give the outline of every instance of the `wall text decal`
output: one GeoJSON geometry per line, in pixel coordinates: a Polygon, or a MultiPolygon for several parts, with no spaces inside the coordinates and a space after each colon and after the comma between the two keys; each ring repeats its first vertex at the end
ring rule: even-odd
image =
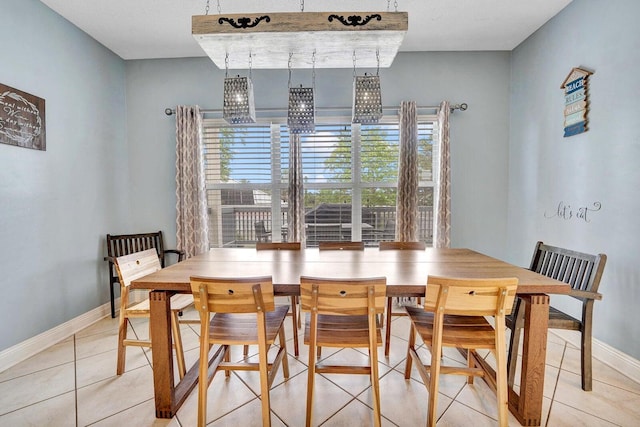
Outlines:
{"type": "Polygon", "coordinates": [[[45,100],[25,92],[20,91],[6,85],[0,84],[0,143],[12,145],[39,150],[46,150],[45,127],[45,100]]]}
{"type": "Polygon", "coordinates": [[[569,204],[563,201],[560,201],[557,206],[555,212],[549,214],[545,210],[544,217],[548,219],[557,218],[567,220],[575,219],[583,221],[587,223],[591,222],[591,216],[593,212],[601,211],[602,205],[600,202],[594,202],[589,206],[585,205],[574,208],[569,204]]]}
{"type": "Polygon", "coordinates": [[[565,93],[564,126],[564,138],[575,135],[588,131],[589,94],[588,89],[588,78],[593,72],[577,67],[572,69],[568,76],[565,79],[561,86],[565,93]]]}

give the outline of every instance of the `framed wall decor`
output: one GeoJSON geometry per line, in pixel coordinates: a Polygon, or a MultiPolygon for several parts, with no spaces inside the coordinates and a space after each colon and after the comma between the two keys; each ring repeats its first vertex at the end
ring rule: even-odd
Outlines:
{"type": "Polygon", "coordinates": [[[46,150],[45,108],[45,100],[38,97],[3,84],[0,84],[0,143],[44,151],[46,150]]]}

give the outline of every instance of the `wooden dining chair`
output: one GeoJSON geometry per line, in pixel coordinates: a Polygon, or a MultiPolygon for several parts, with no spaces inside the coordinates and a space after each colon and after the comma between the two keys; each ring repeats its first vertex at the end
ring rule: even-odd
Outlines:
{"type": "MultiPolygon", "coordinates": [[[[299,342],[298,335],[296,331],[301,328],[301,321],[300,317],[298,295],[291,295],[291,311],[287,314],[292,318],[294,346],[294,353],[295,357],[299,357],[299,342]]],[[[301,247],[301,242],[256,242],[256,250],[260,251],[267,250],[295,250],[300,251],[301,247]]],[[[248,354],[248,349],[245,347],[245,355],[248,354]]]]}
{"type": "Polygon", "coordinates": [[[427,420],[427,426],[435,427],[436,423],[439,374],[454,374],[468,376],[468,383],[473,383],[473,376],[484,376],[484,370],[474,366],[472,351],[478,349],[488,349],[493,352],[496,360],[496,379],[487,378],[489,383],[495,387],[497,395],[498,416],[499,426],[507,427],[508,421],[507,361],[505,330],[505,316],[512,306],[515,296],[518,282],[518,278],[472,279],[464,279],[429,276],[426,289],[424,309],[415,307],[406,308],[411,321],[405,375],[405,379],[410,379],[413,361],[429,393],[427,420]],[[452,347],[467,350],[468,367],[442,365],[442,347],[452,347]],[[431,349],[431,364],[424,364],[417,352],[416,334],[420,336],[425,345],[431,349]],[[496,322],[494,329],[484,316],[492,316],[496,322]]]}
{"type": "Polygon", "coordinates": [[[374,229],[373,234],[377,241],[393,241],[395,238],[396,228],[396,224],[395,219],[389,219],[385,221],[384,228],[380,229],[374,229]]]}
{"type": "MultiPolygon", "coordinates": [[[[156,249],[152,248],[147,250],[115,258],[114,263],[119,279],[121,290],[119,317],[119,331],[117,361],[117,375],[121,375],[125,371],[126,353],[126,346],[133,346],[153,348],[150,340],[131,339],[127,338],[129,322],[133,318],[150,318],[150,305],[147,297],[140,302],[132,302],[129,287],[132,281],[139,278],[160,270],[161,266],[156,249]]],[[[173,339],[180,378],[184,377],[186,370],[178,314],[193,304],[193,297],[189,294],[176,294],[171,297],[171,324],[173,339]]]]}
{"type": "Polygon", "coordinates": [[[379,242],[379,250],[426,250],[426,242],[411,242],[389,241],[385,241],[383,242],[379,242]]]}
{"type": "MultiPolygon", "coordinates": [[[[364,251],[364,242],[337,241],[319,241],[319,250],[322,251],[348,250],[351,251],[364,251]]],[[[321,346],[317,346],[317,357],[320,358],[321,356],[321,346]]]]}
{"type": "Polygon", "coordinates": [[[301,242],[256,242],[256,250],[301,250],[301,242]]]}
{"type": "Polygon", "coordinates": [[[301,276],[300,281],[302,310],[310,312],[305,322],[304,342],[309,345],[308,381],[306,415],[306,426],[310,426],[313,417],[314,383],[316,373],[359,374],[369,375],[372,387],[373,405],[373,420],[375,426],[381,426],[377,347],[383,344],[378,317],[384,310],[386,294],[386,278],[340,279],[317,278],[301,276]],[[339,366],[325,363],[316,354],[319,346],[324,347],[351,348],[368,348],[369,362],[366,366],[339,366]]]}
{"type": "Polygon", "coordinates": [[[335,241],[320,241],[319,244],[319,250],[364,250],[364,242],[335,241]]]}
{"type": "MultiPolygon", "coordinates": [[[[385,357],[389,356],[390,349],[391,325],[392,316],[407,316],[406,311],[404,311],[393,313],[393,297],[388,297],[387,300],[385,329],[385,340],[384,351],[385,357]]],[[[423,242],[383,242],[385,241],[379,243],[379,251],[394,250],[420,250],[424,251],[427,245],[423,242]]],[[[417,303],[420,304],[420,297],[418,297],[417,303]]]]}
{"type": "Polygon", "coordinates": [[[254,224],[256,239],[259,242],[267,242],[271,240],[272,231],[266,231],[265,222],[262,220],[258,221],[257,220],[254,224]]]}
{"type": "MultiPolygon", "coordinates": [[[[605,254],[592,255],[548,245],[540,241],[536,244],[530,267],[530,270],[569,284],[572,288],[568,295],[582,301],[582,317],[578,319],[551,306],[549,308],[548,328],[581,331],[581,365],[582,389],[586,391],[592,391],[592,330],[593,308],[595,300],[601,300],[602,296],[598,291],[599,286],[607,258],[605,254]]],[[[521,333],[524,326],[525,303],[518,297],[511,315],[506,318],[506,326],[511,329],[511,337],[509,343],[509,360],[508,364],[509,378],[509,385],[513,386],[516,369],[516,365],[521,333]]]]}
{"type": "Polygon", "coordinates": [[[198,426],[202,427],[206,426],[207,389],[214,375],[223,369],[227,378],[232,370],[251,371],[259,371],[261,394],[263,426],[271,426],[270,405],[270,388],[281,364],[285,380],[289,378],[289,369],[286,348],[286,341],[283,323],[289,308],[288,306],[275,306],[272,280],[270,276],[249,278],[218,278],[190,277],[191,287],[200,318],[200,343],[198,409],[198,426]],[[258,345],[259,363],[254,363],[247,360],[236,362],[230,361],[230,349],[231,345],[258,345]],[[269,362],[268,353],[275,340],[278,336],[279,348],[272,362],[269,362]],[[214,344],[220,345],[211,357],[210,350],[214,344]]]}

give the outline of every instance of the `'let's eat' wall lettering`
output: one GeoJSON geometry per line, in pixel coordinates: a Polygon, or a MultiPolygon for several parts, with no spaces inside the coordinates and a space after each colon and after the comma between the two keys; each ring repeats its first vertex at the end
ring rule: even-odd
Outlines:
{"type": "Polygon", "coordinates": [[[560,201],[557,206],[555,212],[549,213],[545,211],[544,216],[545,218],[550,219],[556,218],[566,220],[576,220],[583,221],[587,223],[591,222],[591,218],[594,212],[597,212],[601,210],[602,206],[600,202],[594,202],[589,205],[584,205],[575,207],[563,201],[560,201]]]}

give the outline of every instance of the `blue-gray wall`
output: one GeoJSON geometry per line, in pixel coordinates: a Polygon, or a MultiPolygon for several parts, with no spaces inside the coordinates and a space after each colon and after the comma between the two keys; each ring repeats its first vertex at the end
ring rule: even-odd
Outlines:
{"type": "MultiPolygon", "coordinates": [[[[446,99],[454,103],[466,102],[470,106],[466,112],[456,112],[451,117],[452,150],[453,214],[452,240],[454,245],[474,248],[499,257],[505,256],[507,197],[507,162],[509,102],[510,56],[509,52],[458,52],[454,53],[402,53],[397,56],[391,68],[380,70],[384,105],[391,106],[399,105],[402,100],[415,100],[421,106],[434,106],[446,99]]],[[[127,117],[132,181],[139,184],[131,192],[132,218],[135,225],[143,228],[151,222],[167,232],[170,238],[175,238],[175,185],[174,181],[175,119],[164,114],[164,109],[181,104],[196,104],[209,109],[221,109],[224,70],[220,70],[207,58],[127,61],[127,117]]],[[[317,107],[351,106],[352,93],[352,70],[333,70],[319,69],[316,80],[317,107]]],[[[287,104],[287,70],[253,70],[254,90],[257,108],[284,108],[287,104]]],[[[293,83],[310,84],[312,74],[309,70],[293,72],[293,83]]]]}
{"type": "Polygon", "coordinates": [[[1,0],[0,5],[2,48],[0,52],[0,82],[46,100],[46,152],[0,144],[0,314],[0,350],[12,346],[104,304],[108,299],[105,265],[102,261],[105,233],[115,229],[125,229],[128,222],[128,208],[125,204],[128,180],[125,103],[125,64],[121,59],[36,0],[1,0]]]}
{"type": "MultiPolygon", "coordinates": [[[[48,151],[38,152],[7,146],[0,147],[2,173],[0,215],[2,227],[2,285],[6,289],[19,282],[19,290],[8,293],[2,307],[19,324],[1,335],[0,348],[5,348],[55,326],[108,301],[103,238],[104,234],[157,229],[165,230],[169,247],[175,243],[174,118],[163,115],[164,108],[182,104],[198,104],[205,108],[220,108],[224,72],[218,69],[206,58],[163,60],[122,61],[36,0],[20,1],[3,2],[0,10],[7,20],[0,33],[4,39],[21,39],[2,58],[17,58],[3,67],[0,81],[47,99],[48,151]],[[16,307],[34,297],[35,321],[19,322],[27,316],[16,307]]],[[[400,53],[392,68],[381,70],[384,105],[398,105],[403,100],[416,100],[419,105],[437,105],[442,99],[469,103],[469,111],[452,115],[453,191],[453,245],[472,247],[496,256],[505,256],[510,53],[506,52],[400,53]]],[[[318,107],[349,106],[351,102],[352,70],[317,70],[318,107]]],[[[254,70],[255,95],[258,108],[286,106],[287,72],[254,70]]],[[[294,83],[309,83],[309,71],[294,72],[294,83]]]]}
{"type": "MultiPolygon", "coordinates": [[[[636,0],[574,0],[570,5],[512,52],[509,161],[508,255],[511,261],[528,264],[534,243],[538,240],[591,253],[607,253],[608,259],[600,289],[605,298],[595,304],[594,337],[636,358],[640,359],[640,262],[640,222],[636,216],[640,209],[640,104],[637,99],[640,89],[637,70],[640,65],[640,34],[637,19],[640,15],[640,3],[636,0]],[[582,65],[596,72],[590,77],[589,132],[563,139],[564,94],[560,87],[572,68],[582,65]],[[593,208],[594,201],[602,204],[600,211],[588,213],[586,220],[575,217],[581,207],[593,208]],[[574,216],[565,220],[555,215],[561,202],[567,206],[566,213],[574,216]]],[[[577,305],[551,299],[555,305],[579,314],[577,305]]]]}
{"type": "MultiPolygon", "coordinates": [[[[637,332],[640,270],[634,260],[639,248],[639,226],[633,214],[640,209],[638,194],[640,153],[637,119],[640,108],[633,98],[640,90],[634,71],[640,60],[639,35],[633,19],[640,14],[640,3],[633,1],[576,0],[513,52],[401,53],[391,68],[381,70],[384,105],[398,105],[401,100],[415,100],[421,105],[437,105],[442,99],[469,103],[469,111],[452,114],[453,246],[470,247],[526,266],[536,240],[610,255],[602,287],[606,299],[596,304],[596,338],[640,359],[640,340],[637,332]],[[563,95],[559,87],[572,67],[582,65],[596,70],[591,79],[591,131],[579,136],[562,138],[563,95]],[[561,200],[575,210],[599,201],[603,208],[589,216],[589,222],[551,218],[561,200]]],[[[174,118],[163,115],[164,108],[182,104],[198,104],[204,108],[220,108],[224,73],[205,58],[123,61],[36,0],[3,0],[0,4],[0,39],[5,40],[0,57],[0,82],[47,99],[47,152],[41,152],[0,144],[0,283],[3,293],[0,309],[6,320],[0,327],[0,349],[5,349],[108,302],[104,261],[104,234],[162,229],[170,246],[175,245],[174,118]]],[[[348,106],[351,102],[351,70],[317,70],[317,106],[348,106]]],[[[287,71],[254,70],[256,102],[259,108],[286,106],[287,71]]],[[[309,72],[294,72],[294,83],[309,83],[309,72]]]]}

